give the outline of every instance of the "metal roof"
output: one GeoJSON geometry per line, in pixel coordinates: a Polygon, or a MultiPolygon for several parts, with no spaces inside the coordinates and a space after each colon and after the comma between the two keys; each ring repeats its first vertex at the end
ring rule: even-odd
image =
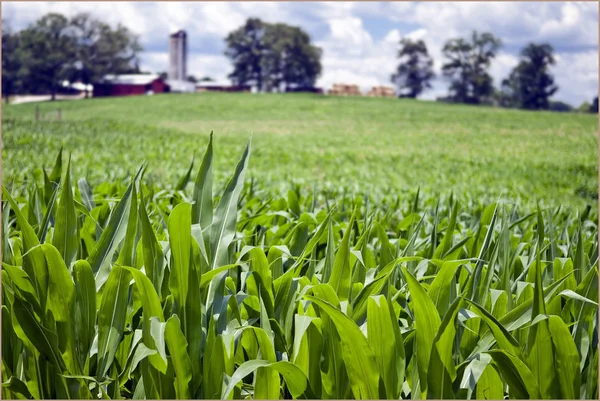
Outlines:
{"type": "Polygon", "coordinates": [[[196,83],[196,87],[224,87],[235,86],[233,85],[232,85],[231,81],[225,80],[221,80],[217,81],[201,81],[196,83]]]}
{"type": "Polygon", "coordinates": [[[120,84],[145,85],[150,83],[159,78],[159,75],[153,74],[129,74],[119,75],[109,74],[104,77],[102,81],[109,83],[120,84]]]}

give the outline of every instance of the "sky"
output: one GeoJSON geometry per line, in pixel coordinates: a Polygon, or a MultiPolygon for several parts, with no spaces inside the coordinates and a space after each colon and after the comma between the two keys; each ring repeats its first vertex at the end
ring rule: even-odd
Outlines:
{"type": "Polygon", "coordinates": [[[281,22],[301,27],[310,34],[313,42],[323,50],[322,62],[323,72],[316,85],[327,89],[334,83],[358,84],[364,92],[375,85],[390,85],[390,77],[398,63],[396,57],[400,38],[407,37],[424,40],[434,61],[434,69],[437,75],[432,88],[422,95],[422,99],[434,99],[447,94],[448,82],[441,74],[443,44],[449,39],[468,36],[474,30],[491,32],[503,41],[503,46],[489,69],[497,86],[518,62],[520,50],[530,42],[548,42],[555,48],[557,63],[551,69],[559,89],[553,98],[578,106],[585,101],[591,101],[598,93],[598,5],[594,2],[422,2],[418,3],[402,2],[205,2],[97,2],[8,2],[2,1],[2,20],[18,31],[48,12],[58,12],[68,16],[84,11],[113,24],[121,23],[140,36],[144,50],[140,55],[142,70],[159,72],[168,70],[168,34],[180,28],[188,32],[188,73],[198,77],[208,76],[224,81],[233,68],[224,54],[224,36],[242,25],[248,17],[257,17],[269,22],[281,22]]]}

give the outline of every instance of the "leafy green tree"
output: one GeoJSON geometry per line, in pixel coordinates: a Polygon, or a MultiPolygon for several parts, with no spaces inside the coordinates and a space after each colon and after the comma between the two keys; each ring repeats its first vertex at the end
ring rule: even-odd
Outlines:
{"type": "Polygon", "coordinates": [[[401,47],[398,52],[398,56],[400,63],[397,68],[396,73],[392,75],[391,80],[397,87],[401,97],[417,98],[425,89],[431,88],[431,81],[435,75],[433,71],[433,61],[428,52],[426,44],[421,40],[412,40],[404,37],[400,42],[401,47]]]}
{"type": "Polygon", "coordinates": [[[50,92],[52,101],[54,100],[61,81],[69,78],[69,71],[76,54],[76,45],[69,20],[61,14],[51,13],[44,16],[31,26],[20,33],[20,50],[22,67],[27,78],[24,84],[31,93],[50,92]]]}
{"type": "Polygon", "coordinates": [[[595,97],[592,104],[590,108],[590,112],[593,113],[598,113],[599,108],[598,107],[598,97],[595,97]]]}
{"type": "Polygon", "coordinates": [[[21,84],[21,58],[19,52],[20,51],[19,47],[20,37],[18,33],[13,33],[9,27],[6,21],[2,20],[2,94],[7,104],[9,101],[9,97],[14,94],[17,93],[21,84]]]}
{"type": "Polygon", "coordinates": [[[98,81],[107,74],[139,73],[139,67],[138,54],[142,49],[137,36],[120,24],[114,30],[109,24],[93,18],[87,13],[80,13],[72,18],[70,22],[72,26],[71,33],[74,39],[76,48],[76,56],[70,70],[70,80],[78,80],[87,85],[98,81]]]}
{"type": "Polygon", "coordinates": [[[508,78],[503,81],[503,88],[514,100],[521,108],[534,110],[541,109],[548,109],[550,106],[550,97],[557,92],[558,88],[555,84],[553,76],[549,72],[549,67],[555,64],[555,60],[552,46],[548,44],[538,44],[530,43],[521,52],[519,64],[513,69],[508,78]]]}
{"type": "Polygon", "coordinates": [[[447,61],[442,67],[444,76],[450,80],[449,96],[454,102],[474,104],[480,104],[489,101],[494,92],[493,81],[491,76],[488,72],[491,62],[496,55],[502,43],[500,39],[489,33],[480,33],[473,31],[470,40],[462,38],[448,40],[442,50],[447,61]]]}
{"type": "Polygon", "coordinates": [[[266,78],[266,90],[282,90],[286,88],[309,87],[314,86],[315,81],[321,71],[320,59],[321,55],[321,49],[311,45],[309,35],[300,28],[282,24],[267,25],[264,38],[266,49],[262,62],[266,78]]]}
{"type": "Polygon", "coordinates": [[[548,105],[548,109],[552,111],[564,112],[568,112],[573,110],[573,107],[569,104],[565,102],[561,101],[554,101],[550,100],[548,105]]]}
{"type": "Polygon", "coordinates": [[[230,33],[225,39],[227,48],[225,54],[232,60],[234,71],[229,76],[236,85],[255,85],[261,91],[282,90],[289,87],[312,87],[321,72],[321,49],[312,45],[308,34],[299,28],[283,24],[271,24],[263,22],[259,19],[252,18],[247,20],[245,25],[230,33]]]}
{"type": "Polygon", "coordinates": [[[228,76],[236,85],[255,84],[259,90],[263,90],[263,83],[264,75],[262,69],[262,63],[265,46],[263,38],[265,34],[265,24],[259,19],[251,18],[246,21],[245,25],[230,33],[225,40],[227,48],[225,54],[232,61],[234,69],[228,76]]]}
{"type": "Polygon", "coordinates": [[[582,113],[586,113],[591,112],[591,108],[592,106],[588,101],[584,101],[577,109],[578,112],[582,113]]]}

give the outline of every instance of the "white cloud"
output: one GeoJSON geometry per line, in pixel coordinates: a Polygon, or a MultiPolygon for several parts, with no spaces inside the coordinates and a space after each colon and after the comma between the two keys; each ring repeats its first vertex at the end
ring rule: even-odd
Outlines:
{"type": "Polygon", "coordinates": [[[375,41],[365,28],[361,19],[354,17],[339,17],[329,21],[329,34],[323,40],[316,43],[323,49],[323,75],[318,81],[318,85],[326,88],[331,87],[334,83],[357,84],[364,93],[376,85],[389,85],[390,77],[394,69],[397,46],[401,36],[398,29],[390,30],[380,41],[375,41]]]}
{"type": "Polygon", "coordinates": [[[421,28],[418,29],[411,32],[406,35],[407,38],[413,40],[420,40],[424,39],[427,35],[428,33],[427,29],[421,28]]]}
{"type": "Polygon", "coordinates": [[[576,106],[578,106],[585,101],[591,102],[594,97],[598,95],[598,52],[592,51],[578,53],[566,53],[558,54],[558,60],[552,71],[555,75],[555,83],[560,87],[554,98],[559,99],[564,99],[576,106]]]}

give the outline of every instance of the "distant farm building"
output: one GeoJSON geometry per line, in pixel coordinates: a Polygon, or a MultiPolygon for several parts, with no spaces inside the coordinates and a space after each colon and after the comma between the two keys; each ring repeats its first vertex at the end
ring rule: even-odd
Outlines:
{"type": "Polygon", "coordinates": [[[170,35],[169,40],[169,67],[168,76],[169,80],[185,81],[187,77],[187,54],[188,50],[187,45],[187,34],[184,30],[180,30],[170,35]]]}
{"type": "Polygon", "coordinates": [[[169,36],[169,62],[168,77],[166,84],[170,87],[170,91],[176,93],[186,93],[195,92],[195,85],[187,80],[187,55],[188,51],[187,34],[185,30],[179,30],[169,36]]]}
{"type": "Polygon", "coordinates": [[[93,89],[93,97],[121,96],[144,95],[149,95],[157,93],[163,93],[171,90],[164,80],[160,76],[152,74],[129,74],[127,75],[107,75],[99,82],[94,84],[93,89]]]}
{"type": "Polygon", "coordinates": [[[395,98],[396,94],[393,88],[386,86],[374,86],[367,94],[366,96],[373,97],[386,97],[395,98]]]}
{"type": "Polygon", "coordinates": [[[90,84],[86,85],[79,81],[75,82],[70,82],[65,80],[62,83],[60,92],[67,94],[78,95],[84,96],[86,92],[90,94],[93,92],[93,85],[90,84]]]}
{"type": "Polygon", "coordinates": [[[229,82],[225,81],[204,81],[196,83],[195,87],[197,92],[250,92],[252,88],[250,85],[233,85],[229,82]]]}
{"type": "Polygon", "coordinates": [[[192,82],[180,80],[176,80],[166,79],[166,83],[170,89],[170,92],[175,93],[192,93],[196,91],[196,85],[192,82]]]}
{"type": "Polygon", "coordinates": [[[339,84],[334,84],[332,88],[328,92],[329,95],[346,96],[362,96],[362,93],[357,85],[339,84]]]}

